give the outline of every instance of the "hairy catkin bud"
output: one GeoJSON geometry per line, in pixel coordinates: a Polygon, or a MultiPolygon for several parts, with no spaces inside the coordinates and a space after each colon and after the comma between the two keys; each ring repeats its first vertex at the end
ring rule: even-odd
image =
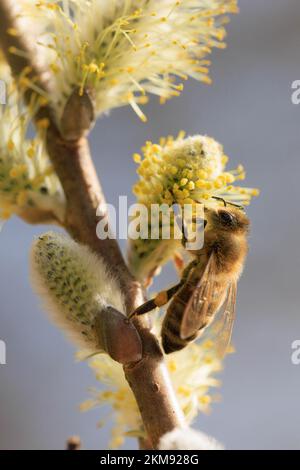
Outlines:
{"type": "Polygon", "coordinates": [[[88,247],[80,245],[70,239],[60,234],[50,232],[40,236],[33,246],[31,256],[31,269],[33,284],[36,290],[44,300],[45,306],[55,323],[66,332],[69,337],[78,345],[92,352],[107,351],[112,358],[120,362],[125,363],[137,360],[141,357],[141,350],[140,339],[134,326],[126,319],[123,297],[117,280],[112,276],[103,260],[91,252],[88,247]]]}
{"type": "Polygon", "coordinates": [[[159,443],[159,449],[162,450],[224,450],[224,447],[217,441],[213,438],[203,433],[188,427],[184,428],[177,428],[170,432],[164,435],[161,439],[159,443]]]}

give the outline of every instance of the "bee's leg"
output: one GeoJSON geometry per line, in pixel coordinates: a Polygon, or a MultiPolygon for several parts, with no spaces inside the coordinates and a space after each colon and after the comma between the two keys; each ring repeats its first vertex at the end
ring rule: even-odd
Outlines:
{"type": "Polygon", "coordinates": [[[197,260],[193,260],[183,271],[182,276],[182,280],[181,282],[185,283],[187,281],[190,274],[193,269],[198,265],[198,261],[197,260]]]}
{"type": "Polygon", "coordinates": [[[143,304],[135,310],[129,315],[129,319],[137,315],[137,316],[141,315],[146,314],[155,309],[157,306],[155,302],[155,299],[151,299],[143,304]]]}
{"type": "Polygon", "coordinates": [[[185,227],[183,224],[182,230],[182,234],[181,243],[183,247],[184,248],[185,248],[188,241],[188,240],[185,233],[185,227]]]}
{"type": "Polygon", "coordinates": [[[165,291],[160,292],[155,298],[148,301],[143,304],[134,311],[129,315],[129,319],[136,315],[142,315],[147,313],[157,308],[157,307],[161,307],[167,304],[169,301],[177,292],[181,287],[182,287],[183,283],[182,281],[176,285],[165,291]]]}

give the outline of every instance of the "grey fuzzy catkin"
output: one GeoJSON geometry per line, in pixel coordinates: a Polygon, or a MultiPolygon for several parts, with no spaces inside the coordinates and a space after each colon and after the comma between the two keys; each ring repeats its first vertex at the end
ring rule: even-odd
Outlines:
{"type": "Polygon", "coordinates": [[[92,253],[90,249],[75,242],[68,237],[57,233],[49,232],[39,237],[33,245],[31,252],[31,277],[34,288],[41,297],[44,305],[54,323],[66,332],[68,337],[80,347],[95,352],[101,350],[101,345],[95,327],[95,321],[98,314],[110,305],[120,312],[125,312],[124,301],[117,281],[111,274],[104,261],[99,257],[92,253]]]}

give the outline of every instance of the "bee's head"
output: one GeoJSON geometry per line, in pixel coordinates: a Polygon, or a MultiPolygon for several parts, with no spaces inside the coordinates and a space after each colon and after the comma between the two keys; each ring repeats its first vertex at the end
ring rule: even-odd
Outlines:
{"type": "Polygon", "coordinates": [[[226,206],[219,208],[214,209],[209,209],[205,211],[205,217],[208,223],[208,229],[219,231],[228,232],[241,233],[247,233],[249,229],[250,222],[245,212],[241,209],[236,207],[230,206],[226,206]]]}

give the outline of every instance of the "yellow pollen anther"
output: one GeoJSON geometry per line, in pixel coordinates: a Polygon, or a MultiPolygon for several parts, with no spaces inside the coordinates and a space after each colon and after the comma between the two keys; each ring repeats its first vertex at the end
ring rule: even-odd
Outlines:
{"type": "Polygon", "coordinates": [[[168,364],[168,368],[170,372],[175,372],[177,369],[177,365],[175,361],[173,360],[171,360],[168,364]]]}
{"type": "Polygon", "coordinates": [[[14,142],[10,139],[7,144],[7,147],[9,151],[13,151],[15,148],[14,142]]]}
{"type": "Polygon", "coordinates": [[[134,162],[138,164],[139,163],[142,161],[142,158],[140,154],[135,153],[133,156],[133,158],[134,162]]]}
{"type": "Polygon", "coordinates": [[[25,164],[21,164],[12,168],[9,173],[11,178],[17,178],[22,175],[26,173],[27,169],[27,166],[25,164]]]}
{"type": "Polygon", "coordinates": [[[188,183],[188,179],[186,178],[182,178],[180,182],[180,186],[182,187],[186,185],[188,183]]]}
{"type": "Polygon", "coordinates": [[[206,188],[206,182],[201,179],[200,179],[196,181],[195,184],[198,189],[202,189],[206,188]]]}
{"type": "Polygon", "coordinates": [[[199,397],[199,403],[203,405],[208,405],[210,404],[212,400],[210,396],[207,395],[199,397]]]}
{"type": "Polygon", "coordinates": [[[200,179],[205,180],[207,179],[208,175],[206,171],[202,169],[200,169],[199,171],[198,169],[197,175],[200,179]]]}
{"type": "Polygon", "coordinates": [[[167,304],[168,302],[168,295],[166,291],[162,291],[164,292],[160,292],[155,298],[155,304],[157,307],[161,307],[167,304]]]}
{"type": "Polygon", "coordinates": [[[36,151],[34,147],[30,147],[27,151],[27,156],[32,159],[32,157],[33,159],[36,153],[36,151]]]}
{"type": "Polygon", "coordinates": [[[43,119],[39,119],[41,120],[37,121],[37,126],[41,129],[48,129],[48,128],[50,124],[50,123],[49,119],[45,118],[43,119]]]}
{"type": "Polygon", "coordinates": [[[25,206],[28,200],[28,195],[26,191],[21,191],[18,196],[17,199],[17,204],[20,208],[21,207],[25,206]]]}
{"type": "Polygon", "coordinates": [[[260,192],[260,190],[258,189],[253,189],[252,191],[252,195],[256,197],[259,196],[260,192]]]}
{"type": "Polygon", "coordinates": [[[8,28],[7,31],[7,33],[11,36],[15,37],[19,35],[20,34],[18,30],[14,28],[8,28]]]}
{"type": "Polygon", "coordinates": [[[178,386],[178,393],[180,393],[182,395],[186,397],[190,397],[191,395],[191,390],[188,388],[184,386],[180,386],[179,388],[178,386]]]}

